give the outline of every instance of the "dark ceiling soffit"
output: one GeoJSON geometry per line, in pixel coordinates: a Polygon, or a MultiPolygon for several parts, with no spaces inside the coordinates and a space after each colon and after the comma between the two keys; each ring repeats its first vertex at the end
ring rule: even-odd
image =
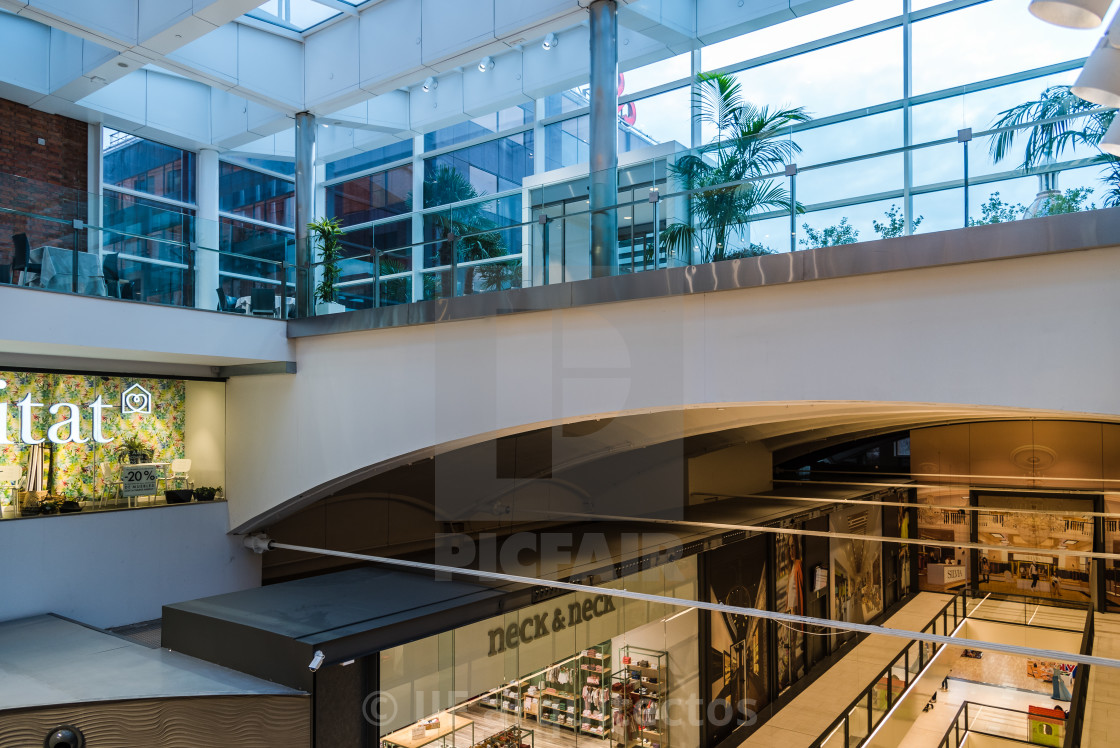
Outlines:
{"type": "Polygon", "coordinates": [[[1120,234],[1120,207],[887,239],[602,278],[354,311],[288,321],[288,338],[293,338],[489,317],[497,315],[561,309],[603,303],[715,292],[882,273],[1086,250],[1115,245],[1120,234]]]}
{"type": "Polygon", "coordinates": [[[259,375],[280,374],[295,374],[297,369],[295,361],[278,361],[254,364],[246,364],[216,367],[218,377],[225,379],[233,377],[259,375]]]}

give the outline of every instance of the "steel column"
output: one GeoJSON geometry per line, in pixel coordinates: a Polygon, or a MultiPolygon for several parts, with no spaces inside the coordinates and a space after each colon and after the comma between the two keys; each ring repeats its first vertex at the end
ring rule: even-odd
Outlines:
{"type": "Polygon", "coordinates": [[[591,277],[613,276],[618,273],[618,241],[616,204],[618,199],[617,176],[618,98],[617,8],[616,0],[596,0],[589,6],[590,16],[590,185],[589,206],[591,213],[591,277]]]}
{"type": "Polygon", "coordinates": [[[301,318],[311,316],[314,301],[312,296],[313,278],[312,267],[313,254],[307,225],[315,220],[314,212],[316,141],[316,117],[308,112],[296,113],[295,134],[295,231],[296,238],[295,261],[295,281],[296,315],[301,318]]]}

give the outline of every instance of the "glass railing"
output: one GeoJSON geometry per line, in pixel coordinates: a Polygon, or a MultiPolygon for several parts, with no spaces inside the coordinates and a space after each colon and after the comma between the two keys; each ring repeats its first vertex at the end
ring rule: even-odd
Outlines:
{"type": "MultiPolygon", "coordinates": [[[[864,743],[897,704],[907,690],[920,676],[944,645],[914,639],[890,662],[809,747],[812,748],[856,748],[864,743]]],[[[968,600],[966,594],[956,594],[922,629],[920,633],[949,636],[967,616],[968,600]]]]}
{"type": "Polygon", "coordinates": [[[1035,708],[1025,711],[965,701],[958,709],[938,748],[958,748],[970,743],[967,739],[969,734],[985,735],[1024,744],[1061,747],[1067,743],[1067,714],[1062,710],[1054,708],[1035,708]]]}
{"type": "Polygon", "coordinates": [[[1092,602],[1055,598],[1039,597],[997,592],[988,592],[978,589],[970,589],[968,593],[969,605],[968,617],[972,619],[1076,632],[1084,631],[1087,624],[1087,617],[1092,615],[1092,602]]]}
{"type": "Polygon", "coordinates": [[[815,164],[803,164],[764,174],[748,166],[737,171],[710,169],[718,156],[710,149],[687,150],[618,169],[618,202],[592,212],[588,197],[595,174],[475,197],[444,205],[346,227],[347,245],[336,301],[318,313],[372,308],[744,258],[1095,209],[1105,206],[1111,186],[1105,178],[1111,166],[1096,152],[1073,149],[1069,158],[1026,170],[991,164],[986,154],[990,139],[1009,129],[1030,130],[1038,121],[1018,127],[989,130],[815,164]],[[1003,199],[1013,187],[1021,195],[1027,182],[1035,199],[1026,206],[1003,199]],[[1104,190],[1104,198],[1094,198],[1086,187],[1091,182],[1104,190]],[[602,237],[603,252],[592,254],[593,236],[602,237]],[[737,177],[720,182],[722,173],[737,177]]]}
{"type": "Polygon", "coordinates": [[[196,218],[190,209],[176,207],[140,195],[108,190],[101,196],[6,174],[0,176],[0,282],[41,290],[273,317],[289,317],[294,301],[294,235],[266,227],[249,227],[243,223],[206,221],[196,218]],[[16,243],[26,242],[27,260],[17,262],[16,243]]]}

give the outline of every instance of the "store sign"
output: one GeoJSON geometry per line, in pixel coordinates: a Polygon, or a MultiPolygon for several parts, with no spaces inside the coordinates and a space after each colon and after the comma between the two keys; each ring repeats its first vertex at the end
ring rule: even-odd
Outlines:
{"type": "Polygon", "coordinates": [[[960,566],[946,566],[943,571],[944,577],[944,583],[948,584],[952,582],[964,581],[966,578],[966,571],[964,567],[960,566]]]}
{"type": "Polygon", "coordinates": [[[518,621],[488,631],[489,641],[489,649],[488,656],[493,656],[509,649],[515,649],[522,643],[527,643],[544,638],[551,632],[559,632],[570,626],[589,621],[616,611],[612,598],[608,595],[596,595],[596,596],[568,604],[566,609],[558,607],[551,612],[533,613],[518,621]]]}
{"type": "MultiPolygon", "coordinates": [[[[88,436],[84,436],[82,430],[82,406],[74,403],[64,402],[48,405],[34,401],[31,394],[26,394],[13,406],[19,415],[19,429],[14,443],[8,430],[9,403],[0,400],[0,444],[22,443],[32,445],[47,442],[58,444],[75,443],[80,445],[91,440],[104,445],[114,440],[110,437],[106,437],[103,430],[103,411],[117,407],[105,402],[100,394],[89,406],[91,428],[88,436]],[[48,428],[45,436],[39,437],[34,430],[36,411],[46,407],[50,415],[63,417],[48,428]]],[[[152,394],[138,384],[134,384],[122,393],[120,409],[122,415],[137,414],[150,414],[152,410],[152,394]]],[[[2,398],[8,382],[0,379],[0,398],[2,398]]]]}

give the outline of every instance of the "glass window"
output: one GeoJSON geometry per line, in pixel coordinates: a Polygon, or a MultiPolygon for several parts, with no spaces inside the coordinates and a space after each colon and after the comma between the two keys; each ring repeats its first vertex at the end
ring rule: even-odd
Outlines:
{"type": "Polygon", "coordinates": [[[248,166],[270,171],[287,176],[294,177],[295,171],[295,167],[294,162],[290,161],[277,160],[258,158],[242,157],[232,154],[226,154],[223,158],[232,162],[235,161],[241,162],[248,166]]]}
{"type": "Polygon", "coordinates": [[[556,94],[549,95],[545,100],[545,117],[550,117],[566,113],[589,106],[589,98],[588,87],[584,86],[567,90],[556,94]]]}
{"type": "Polygon", "coordinates": [[[513,189],[520,186],[524,177],[533,174],[533,132],[527,131],[438,156],[425,161],[425,207],[431,207],[513,189]]]}
{"type": "Polygon", "coordinates": [[[292,227],[294,219],[293,211],[294,187],[293,182],[224,162],[220,166],[220,210],[282,226],[292,227]]]}
{"type": "Polygon", "coordinates": [[[993,0],[913,23],[913,93],[920,94],[998,77],[1055,63],[1083,58],[1092,48],[1100,30],[1071,30],[1043,23],[1023,11],[1022,3],[1017,0],[993,0]]]}
{"type": "MultiPolygon", "coordinates": [[[[742,85],[743,96],[748,102],[771,107],[803,107],[815,118],[847,112],[903,98],[902,31],[896,28],[749,69],[735,74],[742,85]]],[[[710,139],[713,133],[705,132],[705,140],[710,139]]]]}
{"type": "Polygon", "coordinates": [[[802,148],[793,158],[798,165],[803,167],[903,146],[903,113],[900,109],[892,111],[792,133],[792,140],[802,148]]]}
{"type": "Polygon", "coordinates": [[[195,154],[107,128],[105,128],[103,146],[103,183],[183,202],[195,202],[195,154]]]}
{"type": "Polygon", "coordinates": [[[620,141],[619,152],[625,152],[654,144],[676,141],[686,147],[691,147],[691,87],[684,87],[651,97],[622,105],[620,109],[620,130],[625,136],[620,141]]]}
{"type": "Polygon", "coordinates": [[[549,125],[544,128],[546,169],[551,170],[589,161],[589,115],[584,115],[549,125]]]}
{"type": "Polygon", "coordinates": [[[261,280],[269,280],[279,284],[285,281],[285,272],[280,263],[294,264],[295,233],[223,217],[220,220],[220,269],[224,293],[240,298],[249,296],[252,288],[259,285],[261,280]]]}
{"type": "Polygon", "coordinates": [[[412,166],[408,165],[326,187],[326,202],[329,214],[340,219],[343,226],[350,226],[402,214],[411,210],[412,166]]]}
{"type": "Polygon", "coordinates": [[[331,179],[352,174],[413,156],[412,139],[398,142],[331,162],[326,165],[325,177],[331,179]]]}
{"type": "Polygon", "coordinates": [[[425,135],[424,146],[426,150],[434,150],[532,123],[534,119],[534,103],[526,103],[440,129],[425,135]]]}
{"type": "Polygon", "coordinates": [[[640,67],[620,75],[620,95],[626,93],[636,93],[652,87],[691,77],[691,53],[685,53],[671,58],[640,67]]]}
{"type": "Polygon", "coordinates": [[[902,3],[898,0],[852,0],[830,8],[798,17],[776,25],[760,29],[732,39],[705,47],[701,51],[702,70],[711,70],[737,64],[752,59],[900,15],[902,11],[902,3]]]}
{"type": "Polygon", "coordinates": [[[301,32],[332,18],[340,14],[340,11],[318,3],[313,0],[267,0],[255,10],[247,14],[251,16],[273,23],[280,22],[280,25],[290,26],[301,32]]]}

